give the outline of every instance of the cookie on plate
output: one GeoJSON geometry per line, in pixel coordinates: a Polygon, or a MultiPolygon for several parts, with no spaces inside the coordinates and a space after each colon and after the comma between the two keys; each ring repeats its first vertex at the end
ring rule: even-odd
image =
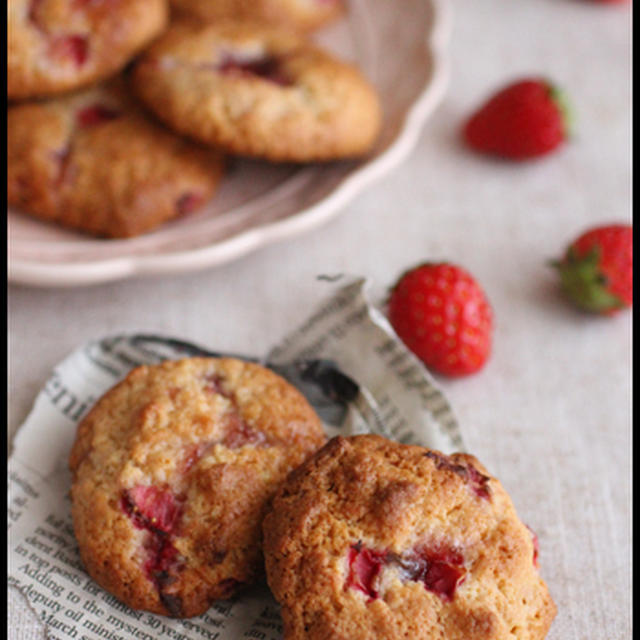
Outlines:
{"type": "Polygon", "coordinates": [[[417,446],[404,445],[373,435],[335,438],[289,476],[276,495],[262,526],[268,583],[282,607],[285,640],[373,640],[378,638],[424,640],[538,640],[544,638],[557,610],[537,569],[537,542],[528,528],[518,518],[511,501],[500,484],[473,456],[462,454],[446,455],[417,446]]]}
{"type": "Polygon", "coordinates": [[[170,127],[201,142],[219,147],[233,154],[260,157],[273,161],[305,162],[358,156],[371,150],[381,126],[380,106],[374,89],[354,66],[340,61],[292,33],[244,22],[226,21],[215,24],[176,23],[139,58],[133,73],[133,87],[142,100],[170,127]]]}
{"type": "Polygon", "coordinates": [[[46,101],[13,105],[8,109],[8,203],[38,218],[96,235],[123,238],[147,232],[168,220],[195,210],[213,195],[222,173],[222,158],[219,153],[182,138],[153,121],[126,92],[120,78],[105,86],[46,101]]]}
{"type": "Polygon", "coordinates": [[[90,575],[103,587],[129,606],[175,617],[191,617],[205,612],[214,600],[230,597],[242,586],[252,582],[261,569],[261,522],[267,502],[288,472],[326,442],[321,422],[304,397],[281,377],[258,365],[234,359],[193,358],[136,368],[124,380],[104,395],[80,424],[70,457],[73,480],[71,491],[73,523],[82,559],[90,575]]]}
{"type": "Polygon", "coordinates": [[[24,0],[8,0],[8,35],[7,86],[9,99],[21,99],[46,96],[85,86],[118,72],[145,46],[166,27],[168,19],[168,0],[24,0]]]}
{"type": "Polygon", "coordinates": [[[256,20],[266,24],[275,24],[301,31],[311,31],[327,24],[342,15],[345,9],[344,0],[171,0],[171,5],[179,15],[191,16],[206,21],[215,21],[228,18],[256,20]]]}

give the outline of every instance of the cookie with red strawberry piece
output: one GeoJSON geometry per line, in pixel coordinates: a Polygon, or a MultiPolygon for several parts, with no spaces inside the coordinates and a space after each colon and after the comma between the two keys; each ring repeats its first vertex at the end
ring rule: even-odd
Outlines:
{"type": "Polygon", "coordinates": [[[632,226],[623,224],[612,224],[595,227],[584,232],[568,246],[562,259],[553,263],[560,276],[563,289],[569,299],[581,309],[595,313],[609,315],[632,305],[633,283],[633,247],[632,226]]]}
{"type": "Polygon", "coordinates": [[[308,32],[323,26],[341,16],[345,10],[344,0],[171,0],[171,5],[178,16],[187,16],[210,22],[228,18],[254,20],[266,24],[278,25],[299,31],[308,32]]]}
{"type": "Polygon", "coordinates": [[[221,154],[179,137],[151,119],[129,95],[119,78],[105,85],[68,96],[43,101],[13,105],[8,109],[8,202],[21,211],[38,218],[95,235],[116,238],[132,237],[147,232],[167,221],[195,210],[207,202],[215,192],[222,173],[223,163],[221,154]]]}
{"type": "Polygon", "coordinates": [[[450,263],[424,263],[404,273],[391,291],[388,303],[388,315],[393,328],[409,349],[434,371],[449,376],[461,376],[475,373],[485,365],[491,350],[493,315],[491,307],[482,288],[465,269],[450,263]]]}
{"type": "Polygon", "coordinates": [[[123,68],[131,59],[166,27],[168,22],[168,0],[8,0],[8,35],[7,86],[9,99],[22,99],[47,96],[86,86],[113,75],[123,68]]]}
{"type": "Polygon", "coordinates": [[[566,97],[562,91],[545,79],[537,78],[528,78],[510,84],[496,93],[469,118],[463,129],[463,135],[467,144],[476,151],[516,161],[527,160],[548,154],[564,143],[570,135],[570,115],[566,97]]]}
{"type": "Polygon", "coordinates": [[[95,581],[130,607],[175,617],[191,617],[205,612],[214,600],[227,598],[255,580],[262,570],[261,523],[268,502],[287,473],[326,442],[321,422],[304,397],[281,377],[258,365],[234,359],[193,358],[137,368],[101,398],[79,426],[70,457],[73,482],[71,489],[73,523],[82,561],[95,581]]]}
{"type": "Polygon", "coordinates": [[[233,154],[263,158],[276,162],[307,162],[359,156],[369,151],[375,142],[381,126],[380,106],[376,92],[356,67],[340,61],[296,34],[281,29],[244,21],[223,21],[212,24],[178,22],[145,52],[134,68],[132,86],[144,103],[169,127],[202,143],[214,146],[233,154]]]}
{"type": "Polygon", "coordinates": [[[422,640],[540,640],[545,637],[557,610],[537,567],[537,553],[532,533],[520,520],[509,497],[501,485],[472,455],[458,454],[448,455],[421,447],[401,444],[373,435],[334,438],[288,477],[275,497],[263,523],[265,560],[269,586],[282,608],[285,640],[349,639],[422,640]]]}

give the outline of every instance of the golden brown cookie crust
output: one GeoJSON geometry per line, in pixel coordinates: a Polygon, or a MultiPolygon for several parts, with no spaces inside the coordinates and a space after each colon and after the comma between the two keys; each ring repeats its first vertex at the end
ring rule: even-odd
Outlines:
{"type": "Polygon", "coordinates": [[[292,33],[244,22],[226,21],[208,25],[185,22],[175,24],[144,53],[133,71],[133,88],[152,111],[173,129],[203,143],[217,146],[233,154],[260,157],[273,161],[307,162],[361,156],[372,148],[381,127],[380,105],[374,89],[354,66],[340,61],[292,33]]]}
{"type": "Polygon", "coordinates": [[[263,523],[265,561],[269,585],[282,607],[286,640],[372,640],[376,638],[424,640],[538,640],[544,638],[557,610],[536,568],[537,554],[531,532],[521,523],[505,490],[472,455],[458,454],[448,456],[416,446],[402,445],[371,434],[347,438],[335,438],[290,475],[277,494],[263,523]]]}
{"type": "Polygon", "coordinates": [[[171,0],[171,5],[178,15],[193,17],[206,21],[216,21],[224,19],[235,19],[254,20],[266,24],[278,25],[304,32],[312,31],[329,23],[343,15],[345,8],[343,0],[171,0]]]}
{"type": "Polygon", "coordinates": [[[41,219],[96,235],[117,238],[131,237],[146,232],[171,219],[193,211],[212,197],[222,174],[223,163],[221,154],[175,135],[152,120],[127,93],[122,82],[116,79],[106,85],[61,98],[15,105],[8,109],[8,202],[23,211],[41,219]]]}
{"type": "Polygon", "coordinates": [[[71,491],[73,523],[82,559],[88,571],[98,583],[132,608],[178,617],[189,617],[205,612],[213,600],[229,597],[243,585],[251,583],[261,570],[261,521],[267,502],[287,473],[326,441],[319,418],[301,394],[279,376],[261,366],[233,359],[193,358],[137,368],[99,400],[79,426],[70,458],[73,481],[71,491]]]}
{"type": "Polygon", "coordinates": [[[168,23],[168,0],[80,0],[73,2],[66,0],[8,0],[8,99],[21,99],[47,96],[85,86],[115,74],[121,69],[145,46],[165,29],[168,23]]]}

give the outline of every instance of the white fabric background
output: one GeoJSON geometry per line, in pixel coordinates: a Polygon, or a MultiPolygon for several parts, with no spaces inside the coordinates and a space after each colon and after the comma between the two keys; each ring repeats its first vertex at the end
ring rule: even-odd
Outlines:
{"type": "MultiPolygon", "coordinates": [[[[383,289],[406,267],[423,260],[446,258],[466,266],[484,286],[495,310],[495,347],[487,369],[472,378],[440,381],[461,423],[466,444],[506,486],[523,520],[537,532],[541,546],[541,570],[560,609],[549,640],[622,640],[630,637],[631,312],[612,318],[585,317],[564,304],[546,261],[560,254],[567,241],[588,225],[630,218],[630,74],[631,26],[630,6],[601,6],[591,0],[456,0],[451,50],[453,70],[448,96],[425,127],[417,148],[403,165],[354,201],[337,219],[313,233],[267,248],[231,264],[201,273],[70,290],[40,290],[12,286],[9,291],[9,443],[53,366],[83,341],[121,331],[158,331],[228,351],[262,353],[305,317],[314,303],[313,278],[318,274],[344,271],[369,276],[383,289]],[[544,73],[568,90],[576,115],[576,136],[563,151],[533,164],[511,165],[472,155],[459,144],[458,130],[464,118],[490,91],[515,76],[544,73]]],[[[43,632],[17,595],[9,593],[9,639],[44,638],[43,632]]]]}

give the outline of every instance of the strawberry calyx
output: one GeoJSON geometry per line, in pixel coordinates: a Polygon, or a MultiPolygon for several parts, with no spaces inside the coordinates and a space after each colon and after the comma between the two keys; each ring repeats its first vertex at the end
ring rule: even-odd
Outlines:
{"type": "Polygon", "coordinates": [[[586,253],[579,255],[573,248],[569,248],[565,257],[562,261],[551,263],[556,268],[561,278],[561,284],[568,297],[579,307],[585,310],[596,313],[611,313],[626,306],[624,302],[619,296],[612,293],[609,288],[609,279],[600,267],[600,249],[596,245],[586,253]]]}
{"type": "Polygon", "coordinates": [[[558,109],[561,114],[565,137],[568,138],[573,136],[575,128],[575,116],[569,100],[565,91],[564,91],[552,83],[547,83],[548,85],[549,96],[558,109]]]}

